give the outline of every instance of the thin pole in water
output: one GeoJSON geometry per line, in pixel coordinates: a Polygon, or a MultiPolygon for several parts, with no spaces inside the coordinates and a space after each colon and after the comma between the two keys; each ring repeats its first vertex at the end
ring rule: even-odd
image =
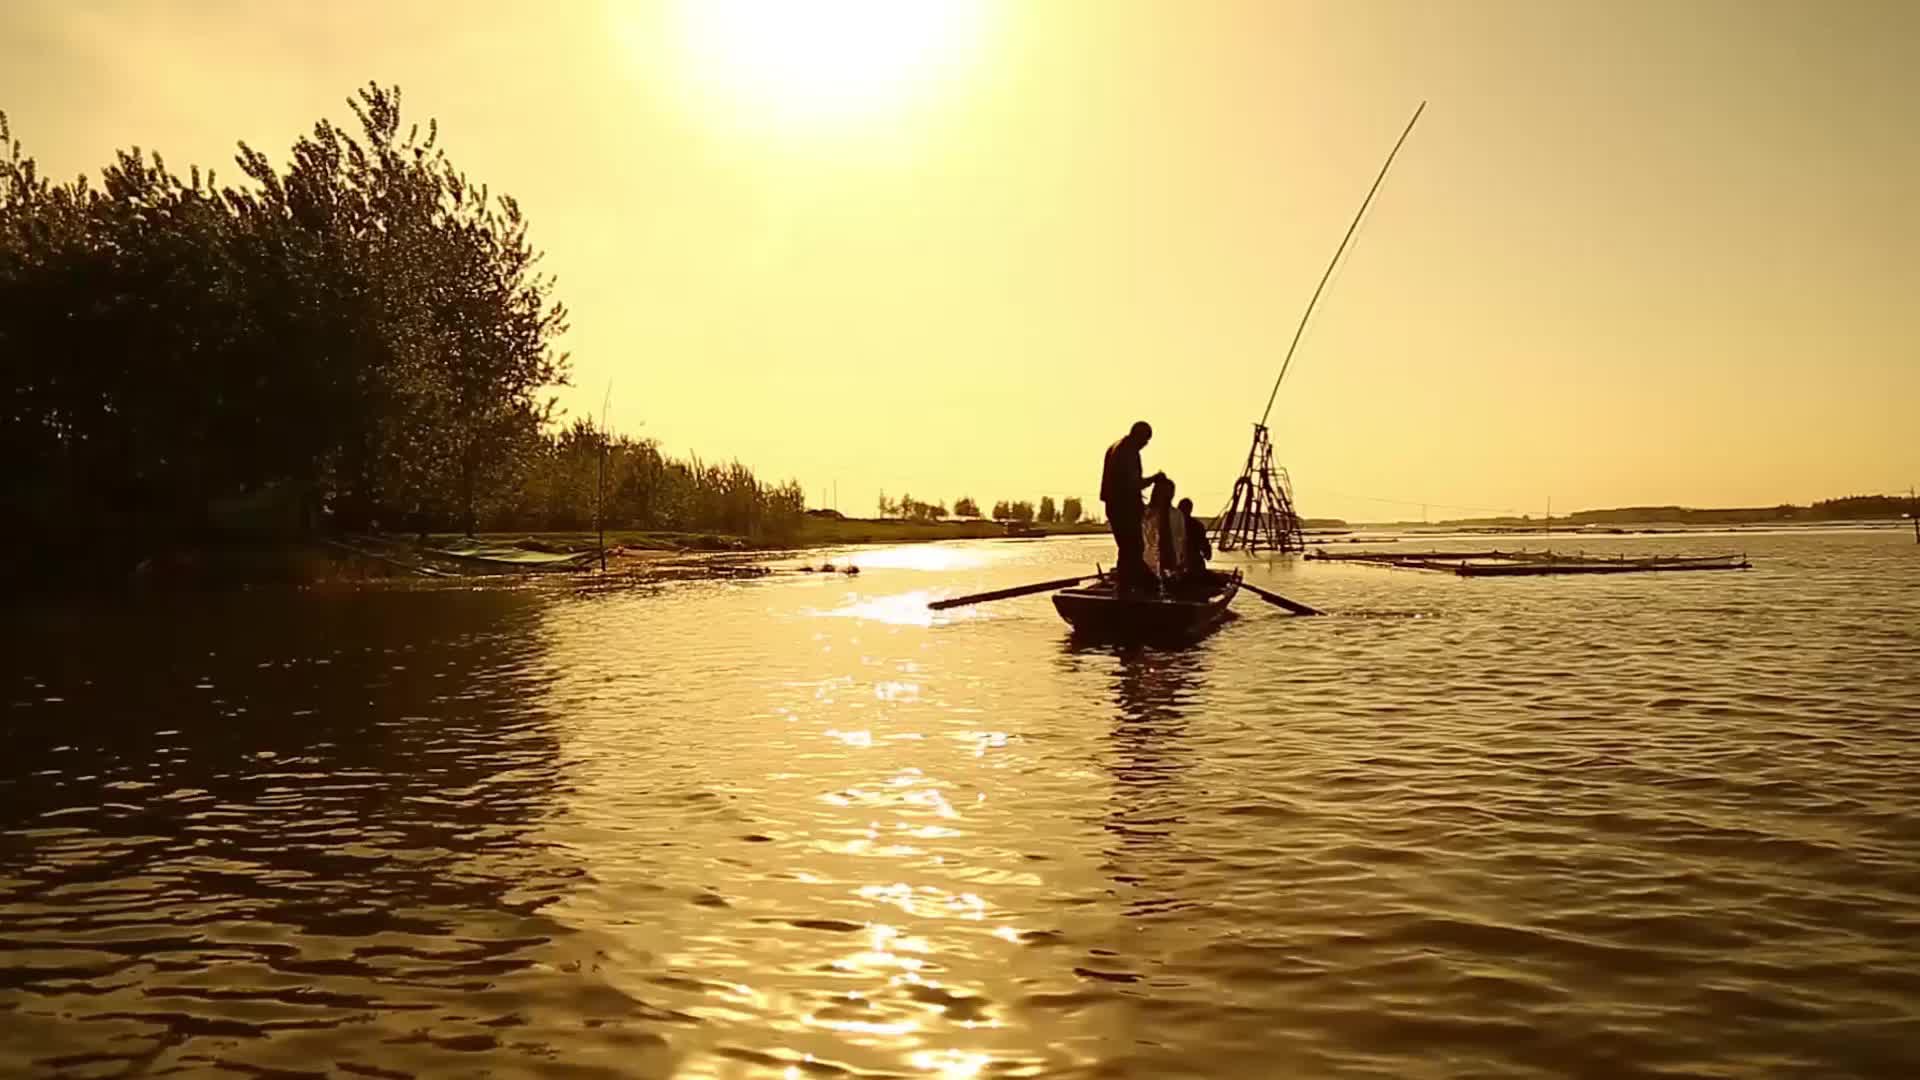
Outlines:
{"type": "Polygon", "coordinates": [[[1423,112],[1427,103],[1423,101],[1415,110],[1411,119],[1394,145],[1312,295],[1304,311],[1285,355],[1281,369],[1262,415],[1260,426],[1266,425],[1281,382],[1286,374],[1309,319],[1332,273],[1352,239],[1359,225],[1399,151],[1423,112]]]}
{"type": "Polygon", "coordinates": [[[610,407],[612,382],[610,378],[604,398],[599,435],[600,448],[596,489],[596,523],[598,534],[598,550],[601,573],[606,571],[604,495],[604,486],[606,462],[608,452],[607,417],[610,407]]]}

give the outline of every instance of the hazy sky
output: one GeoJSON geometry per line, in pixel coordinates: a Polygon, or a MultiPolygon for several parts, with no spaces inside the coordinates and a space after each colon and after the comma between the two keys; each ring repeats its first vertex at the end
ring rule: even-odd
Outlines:
{"type": "Polygon", "coordinates": [[[468,173],[520,198],[573,316],[571,410],[592,412],[612,379],[616,427],[804,482],[814,497],[837,481],[841,509],[871,514],[878,489],[930,499],[1095,495],[1100,450],[1139,417],[1159,432],[1145,456],[1209,511],[1224,501],[1302,305],[1393,138],[1419,100],[1431,102],[1323,303],[1274,409],[1275,442],[1306,514],[1364,519],[1461,516],[1467,507],[1533,512],[1636,503],[1762,504],[1899,488],[1920,479],[1920,3],[1179,2],[839,0],[769,8],[770,25],[738,17],[741,3],[102,3],[20,0],[0,6],[0,109],[50,173],[95,172],[119,146],[159,148],[173,165],[216,164],[227,177],[238,138],[282,159],[293,139],[369,79],[402,86],[414,119],[439,118],[445,147],[468,173]]]}

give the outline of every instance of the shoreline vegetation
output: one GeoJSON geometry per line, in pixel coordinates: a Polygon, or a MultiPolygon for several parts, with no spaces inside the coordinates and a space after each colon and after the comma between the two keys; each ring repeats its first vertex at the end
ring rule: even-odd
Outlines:
{"type": "Polygon", "coordinates": [[[741,536],[756,544],[792,543],[804,519],[804,495],[796,482],[767,483],[746,465],[666,455],[654,441],[611,436],[583,418],[564,423],[552,391],[568,384],[569,358],[557,348],[568,322],[518,204],[457,170],[441,147],[438,126],[403,122],[400,91],[370,84],[349,101],[354,122],[340,127],[323,118],[295,141],[284,166],[242,142],[233,184],[196,165],[182,176],[154,152],[124,149],[94,179],[48,180],[0,116],[0,445],[10,475],[0,491],[0,578],[36,584],[109,580],[155,565],[215,561],[280,574],[288,551],[318,552],[330,538],[372,534],[547,532],[608,528],[741,536]]]}
{"type": "MultiPolygon", "coordinates": [[[[262,585],[323,586],[406,579],[465,581],[480,578],[589,572],[599,578],[599,537],[589,530],[560,532],[402,535],[360,534],[263,542],[240,539],[174,549],[143,560],[125,579],[138,586],[194,587],[262,585]]],[[[634,583],[750,577],[847,568],[829,558],[816,565],[810,554],[849,547],[965,540],[1021,540],[1107,535],[1104,523],[1051,524],[1010,536],[1003,523],[982,519],[933,522],[892,519],[811,518],[782,542],[721,533],[612,529],[606,533],[606,575],[609,582],[634,583]],[[798,560],[801,566],[769,566],[798,560]]],[[[1554,524],[1555,533],[1658,535],[1714,528],[1908,527],[1899,517],[1760,520],[1741,523],[1649,521],[1607,526],[1554,524]]],[[[1424,525],[1353,526],[1323,518],[1320,527],[1307,529],[1310,545],[1379,543],[1431,534],[1474,535],[1539,533],[1544,521],[1527,528],[1424,525]],[[1400,535],[1353,535],[1357,530],[1391,528],[1400,535]]]]}
{"type": "MultiPolygon", "coordinates": [[[[197,165],[181,176],[156,153],[124,149],[98,175],[56,183],[43,176],[0,116],[0,435],[9,478],[0,488],[0,586],[63,588],[137,581],[310,582],[377,576],[582,567],[602,524],[615,558],[630,566],[855,544],[1106,532],[1073,497],[995,503],[986,514],[970,495],[946,505],[882,494],[876,520],[809,509],[798,481],[767,482],[746,465],[667,455],[655,441],[611,434],[584,418],[563,419],[551,392],[568,384],[569,358],[557,348],[568,321],[516,202],[459,172],[439,144],[439,128],[402,122],[400,90],[369,84],[348,101],[355,122],[342,128],[323,118],[294,142],[284,166],[242,142],[235,161],[241,181],[225,185],[197,165]]],[[[1857,496],[1800,507],[1705,511],[1671,507],[1584,511],[1553,519],[1555,526],[1790,524],[1900,517],[1908,507],[1895,497],[1857,496]]],[[[1523,516],[1439,523],[1442,528],[1526,531],[1546,524],[1523,516]]],[[[1347,523],[1308,519],[1324,536],[1347,523]]]]}
{"type": "MultiPolygon", "coordinates": [[[[234,536],[170,549],[143,559],[123,579],[139,586],[330,585],[393,579],[448,580],[598,571],[601,547],[595,531],[400,534],[362,533],[270,540],[234,536]]],[[[607,574],[625,582],[762,576],[774,572],[766,563],[799,559],[811,553],[854,546],[980,539],[1012,540],[1081,535],[1106,535],[1107,526],[1088,522],[1034,526],[1032,534],[1011,538],[1002,523],[986,520],[931,522],[891,519],[808,518],[794,533],[778,539],[715,532],[609,529],[604,537],[607,574]]],[[[816,570],[810,556],[800,570],[816,570]]]]}

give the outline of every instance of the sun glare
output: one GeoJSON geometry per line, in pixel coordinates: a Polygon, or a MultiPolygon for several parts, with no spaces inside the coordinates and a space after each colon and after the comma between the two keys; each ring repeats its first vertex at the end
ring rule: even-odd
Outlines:
{"type": "Polygon", "coordinates": [[[676,7],[677,37],[693,81],[750,125],[770,121],[786,127],[830,126],[898,111],[957,69],[980,38],[986,0],[682,0],[676,7]]]}

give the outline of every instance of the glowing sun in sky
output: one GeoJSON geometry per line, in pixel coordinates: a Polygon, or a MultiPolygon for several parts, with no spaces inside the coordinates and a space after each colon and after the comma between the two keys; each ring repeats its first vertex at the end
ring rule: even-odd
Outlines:
{"type": "Polygon", "coordinates": [[[678,41],[691,76],[702,88],[753,120],[772,120],[790,126],[830,125],[900,110],[963,62],[978,43],[986,0],[680,0],[675,11],[678,41]]]}

